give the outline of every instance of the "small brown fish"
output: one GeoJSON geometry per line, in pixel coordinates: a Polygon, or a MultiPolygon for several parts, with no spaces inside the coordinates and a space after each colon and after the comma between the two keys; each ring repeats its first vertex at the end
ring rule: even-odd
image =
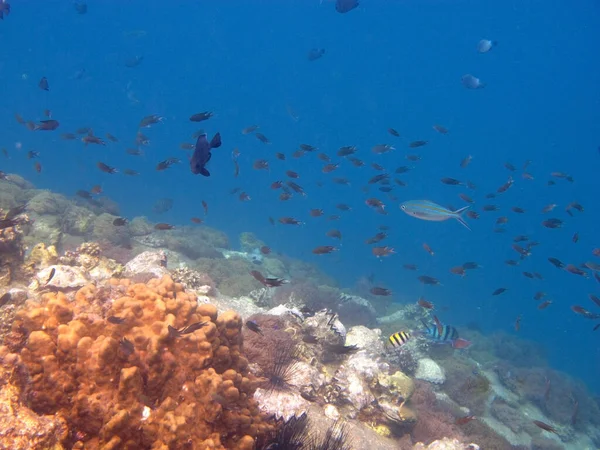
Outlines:
{"type": "Polygon", "coordinates": [[[515,321],[515,331],[518,332],[519,332],[521,328],[521,324],[522,316],[520,315],[518,315],[515,321]]]}
{"type": "Polygon", "coordinates": [[[260,327],[255,320],[249,320],[245,322],[246,327],[252,331],[262,336],[264,334],[263,333],[260,327]]]}
{"type": "Polygon", "coordinates": [[[436,124],[435,126],[434,124],[432,128],[436,131],[441,134],[446,134],[448,133],[448,129],[441,125],[436,124]]]}
{"type": "Polygon", "coordinates": [[[537,426],[542,429],[544,430],[558,435],[558,434],[555,428],[541,421],[537,420],[533,420],[532,422],[537,426]]]}
{"type": "Polygon", "coordinates": [[[242,134],[247,135],[252,133],[259,129],[259,126],[257,125],[251,125],[241,130],[242,134]]]}
{"type": "Polygon", "coordinates": [[[552,300],[547,300],[538,305],[538,310],[543,310],[550,306],[553,303],[552,300]]]}
{"type": "Polygon", "coordinates": [[[417,278],[420,282],[426,285],[441,285],[440,281],[437,279],[433,277],[426,275],[422,275],[417,278]]]}
{"type": "Polygon", "coordinates": [[[428,141],[424,140],[417,140],[409,143],[409,148],[417,148],[422,147],[428,144],[428,141]]]}
{"type": "Polygon", "coordinates": [[[460,165],[461,168],[465,168],[469,165],[472,160],[472,156],[470,155],[467,156],[461,160],[460,165]]]}
{"type": "Polygon", "coordinates": [[[466,415],[468,416],[461,417],[456,419],[455,422],[456,425],[461,426],[466,424],[477,418],[473,415],[466,415]]]}
{"type": "Polygon", "coordinates": [[[502,288],[498,288],[491,294],[494,296],[496,296],[502,294],[508,290],[507,288],[501,287],[502,288]]]}
{"type": "Polygon", "coordinates": [[[125,323],[126,319],[116,316],[109,316],[107,319],[108,322],[112,324],[119,325],[125,323]]]}
{"type": "Polygon", "coordinates": [[[38,85],[40,89],[47,91],[49,91],[49,85],[48,81],[46,77],[42,77],[39,82],[38,85]]]}
{"type": "Polygon", "coordinates": [[[53,267],[50,271],[49,275],[45,283],[46,286],[50,281],[51,281],[54,276],[56,272],[56,269],[53,267]]]}
{"type": "Polygon", "coordinates": [[[119,342],[119,349],[122,355],[126,358],[130,356],[135,350],[134,344],[126,338],[124,336],[119,342]]]}
{"type": "Polygon", "coordinates": [[[190,219],[192,223],[197,224],[202,224],[203,222],[203,220],[197,217],[193,217],[190,219]]]}
{"type": "Polygon", "coordinates": [[[255,137],[260,141],[265,144],[270,144],[271,142],[264,134],[260,133],[256,132],[258,133],[255,133],[255,137]]]}
{"type": "Polygon", "coordinates": [[[99,162],[96,164],[98,168],[99,169],[103,172],[110,174],[114,174],[118,172],[118,171],[116,168],[109,166],[106,164],[102,162],[99,162]]]}
{"type": "Polygon", "coordinates": [[[370,289],[370,293],[377,296],[390,296],[392,295],[392,291],[388,289],[381,287],[375,286],[370,289]]]}
{"type": "Polygon", "coordinates": [[[395,251],[392,247],[386,246],[383,246],[379,247],[373,247],[372,250],[372,254],[378,258],[385,257],[395,253],[395,251]]]}
{"type": "Polygon", "coordinates": [[[278,219],[281,224],[288,225],[303,225],[303,222],[300,221],[292,217],[282,217],[278,219]]]}
{"type": "Polygon", "coordinates": [[[388,128],[388,130],[387,130],[389,134],[395,137],[400,137],[400,133],[396,130],[392,128],[388,128]]]}
{"type": "Polygon", "coordinates": [[[205,121],[211,118],[214,114],[211,112],[206,111],[204,112],[197,113],[190,116],[189,120],[193,122],[200,122],[205,121]]]}
{"type": "Polygon", "coordinates": [[[117,218],[113,220],[113,226],[123,226],[127,225],[128,222],[127,219],[123,218],[117,218]]]}
{"type": "Polygon", "coordinates": [[[423,243],[422,245],[423,249],[431,255],[433,256],[435,254],[431,247],[426,243],[423,243]]]}
{"type": "Polygon", "coordinates": [[[326,236],[340,240],[342,239],[342,235],[340,231],[336,229],[332,229],[326,233],[326,236]]]}
{"type": "Polygon", "coordinates": [[[338,250],[338,248],[333,246],[318,246],[312,250],[312,253],[318,255],[328,254],[338,250]]]}
{"type": "Polygon", "coordinates": [[[430,309],[431,310],[435,309],[434,306],[434,304],[422,297],[421,296],[418,300],[417,304],[422,307],[426,309],[430,309]]]}
{"type": "Polygon", "coordinates": [[[466,275],[466,271],[464,267],[462,266],[455,266],[451,268],[450,267],[450,272],[453,274],[463,277],[466,275]]]}
{"type": "Polygon", "coordinates": [[[173,225],[166,223],[157,223],[154,227],[154,229],[159,230],[171,230],[175,228],[173,225]]]}

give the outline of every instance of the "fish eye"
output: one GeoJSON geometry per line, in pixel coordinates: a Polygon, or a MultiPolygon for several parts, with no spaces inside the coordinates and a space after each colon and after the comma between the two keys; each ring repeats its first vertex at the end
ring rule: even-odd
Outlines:
{"type": "Polygon", "coordinates": [[[406,207],[405,205],[401,205],[400,207],[403,211],[404,209],[405,211],[406,207]]]}

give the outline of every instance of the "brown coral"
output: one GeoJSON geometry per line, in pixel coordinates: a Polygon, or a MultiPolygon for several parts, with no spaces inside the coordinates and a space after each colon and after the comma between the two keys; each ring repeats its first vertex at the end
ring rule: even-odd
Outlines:
{"type": "Polygon", "coordinates": [[[115,300],[106,314],[95,299],[99,292],[92,286],[81,289],[72,302],[62,293],[45,294],[39,304],[31,303],[18,314],[13,329],[15,335],[22,335],[21,344],[13,344],[12,352],[20,351],[24,369],[30,378],[26,394],[29,405],[38,414],[55,414],[66,419],[70,436],[63,445],[78,448],[166,449],[171,448],[251,449],[256,437],[271,430],[252,398],[257,383],[247,371],[247,361],[241,354],[241,317],[232,311],[218,315],[214,305],[198,305],[195,296],[167,277],[144,284],[130,284],[129,280],[111,281],[125,290],[125,295],[115,300]],[[173,334],[168,327],[179,329],[198,322],[206,322],[201,328],[189,334],[173,334]]]}

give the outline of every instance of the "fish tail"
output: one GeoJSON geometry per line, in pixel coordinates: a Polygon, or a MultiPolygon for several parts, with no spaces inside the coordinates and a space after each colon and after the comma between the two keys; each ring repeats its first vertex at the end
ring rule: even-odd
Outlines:
{"type": "Polygon", "coordinates": [[[471,205],[467,205],[467,206],[461,208],[453,212],[454,214],[454,218],[465,227],[470,231],[472,230],[470,228],[464,219],[462,217],[462,213],[467,210],[470,206],[471,205]]]}

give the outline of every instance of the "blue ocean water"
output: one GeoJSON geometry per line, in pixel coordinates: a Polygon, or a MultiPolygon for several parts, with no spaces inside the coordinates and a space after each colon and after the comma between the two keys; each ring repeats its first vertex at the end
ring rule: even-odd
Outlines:
{"type": "Polygon", "coordinates": [[[447,308],[442,319],[459,327],[474,321],[487,333],[500,330],[513,334],[516,316],[522,315],[520,337],[542,343],[553,366],[585,380],[594,391],[600,390],[600,332],[592,332],[593,323],[571,312],[573,303],[600,313],[586,296],[599,293],[599,283],[554,268],[547,260],[548,256],[576,265],[593,260],[592,249],[599,247],[597,227],[600,216],[598,201],[600,68],[597,52],[600,7],[596,1],[404,1],[362,0],[359,8],[346,14],[336,13],[333,2],[320,0],[197,2],[89,1],[87,14],[79,15],[69,1],[13,1],[11,14],[0,21],[0,124],[0,147],[6,147],[11,158],[1,160],[1,170],[20,173],[38,186],[69,195],[101,183],[106,195],[118,202],[124,217],[144,216],[178,225],[201,213],[203,199],[210,205],[208,225],[226,231],[234,244],[240,231],[253,231],[276,251],[315,263],[345,286],[353,286],[359,278],[373,273],[378,283],[393,290],[396,302],[414,302],[421,295],[447,308]],[[425,198],[443,205],[463,206],[460,192],[473,196],[478,212],[484,204],[497,204],[501,210],[470,221],[471,233],[456,222],[423,222],[403,214],[397,206],[401,201],[425,198]],[[209,178],[191,175],[180,142],[194,142],[191,135],[200,128],[222,134],[223,146],[213,152],[209,178]],[[377,172],[369,166],[374,161],[391,171],[404,164],[415,168],[400,177],[408,186],[393,189],[394,201],[371,185],[368,194],[360,190],[377,172]],[[280,202],[269,184],[285,177],[285,170],[297,171],[308,196],[280,202]],[[152,140],[141,158],[127,155],[125,149],[132,146],[140,119],[150,113],[165,116],[164,123],[142,131],[152,140]],[[121,140],[103,147],[62,140],[59,134],[89,125],[99,137],[109,132],[121,140]],[[390,226],[385,244],[394,247],[396,254],[378,261],[364,241],[376,233],[380,224],[390,226]],[[14,120],[14,113],[37,122],[48,108],[61,125],[55,132],[30,132],[14,120]],[[313,144],[341,165],[332,175],[320,172],[324,163],[312,153],[298,159],[291,156],[301,143],[313,144]],[[503,263],[518,257],[511,247],[513,236],[523,234],[540,243],[518,268],[503,263]],[[334,227],[343,233],[342,245],[337,253],[316,257],[310,250],[319,245],[338,245],[324,234],[334,227]],[[366,167],[358,168],[335,156],[338,147],[355,144],[366,167]],[[96,168],[97,161],[142,172],[139,178],[104,174],[96,168]],[[462,278],[449,273],[449,268],[473,260],[484,266],[462,278]],[[156,199],[174,198],[174,208],[160,217],[151,211],[156,199]],[[383,199],[389,215],[378,215],[363,203],[368,196],[383,199]],[[461,76],[471,72],[487,85],[471,91],[461,85],[461,76]],[[255,123],[273,144],[266,145],[240,130],[255,123]],[[532,297],[536,291],[546,291],[554,304],[541,312],[532,297]],[[311,207],[342,216],[336,223],[308,216],[311,207]],[[184,162],[161,173],[155,170],[156,163],[174,155],[184,162]],[[441,176],[476,183],[477,190],[441,184],[441,176]],[[516,180],[511,190],[495,199],[485,199],[511,176],[516,180]],[[293,216],[307,223],[299,227],[269,224],[281,216],[293,216]],[[188,121],[190,114],[212,110],[216,116],[198,125],[188,121]],[[30,150],[39,150],[42,172],[38,174],[24,154],[30,150]],[[559,217],[566,223],[562,229],[546,229],[540,223],[547,217],[559,217]],[[483,38],[499,42],[488,54],[478,54],[476,44],[483,38]],[[546,184],[555,170],[571,174],[574,184],[559,178],[553,187],[546,184]],[[444,286],[421,286],[417,274],[436,276],[444,286]],[[386,142],[397,149],[384,155],[373,154],[371,147],[386,142]],[[261,157],[270,161],[270,172],[252,170],[252,163],[261,157]],[[498,216],[509,216],[506,233],[493,233],[498,216]],[[231,150],[239,148],[240,177],[234,178],[231,150]],[[564,207],[575,200],[586,209],[568,217],[564,207]],[[306,56],[313,47],[326,49],[323,58],[310,62],[306,56]],[[245,203],[229,192],[237,186],[253,198],[245,203]],[[534,180],[522,179],[520,169],[528,159],[534,180]],[[407,144],[417,139],[430,141],[424,148],[413,150],[407,144]],[[522,271],[541,272],[543,281],[524,278],[522,271]],[[135,56],[144,56],[140,66],[129,68],[125,63],[135,56]],[[352,186],[332,184],[332,177],[348,177],[352,186]],[[540,210],[550,202],[558,205],[554,212],[544,216],[540,210]],[[41,91],[37,83],[45,75],[51,90],[41,91]],[[403,263],[418,264],[418,273],[402,270],[403,263]],[[423,156],[416,164],[404,159],[411,152],[423,156]],[[474,158],[465,170],[458,165],[467,154],[474,158]],[[450,131],[444,136],[431,128],[437,123],[450,131]],[[500,297],[490,295],[499,286],[510,289],[500,297]],[[336,210],[339,202],[352,206],[350,213],[336,210]],[[400,139],[386,133],[390,126],[401,133],[400,139]],[[519,169],[512,174],[503,165],[508,161],[519,169]],[[433,257],[422,249],[425,242],[435,250],[433,257]],[[526,209],[525,215],[511,212],[513,205],[526,209]],[[286,153],[286,161],[275,160],[274,152],[286,153]],[[579,232],[579,242],[572,243],[573,233],[579,232]]]}

